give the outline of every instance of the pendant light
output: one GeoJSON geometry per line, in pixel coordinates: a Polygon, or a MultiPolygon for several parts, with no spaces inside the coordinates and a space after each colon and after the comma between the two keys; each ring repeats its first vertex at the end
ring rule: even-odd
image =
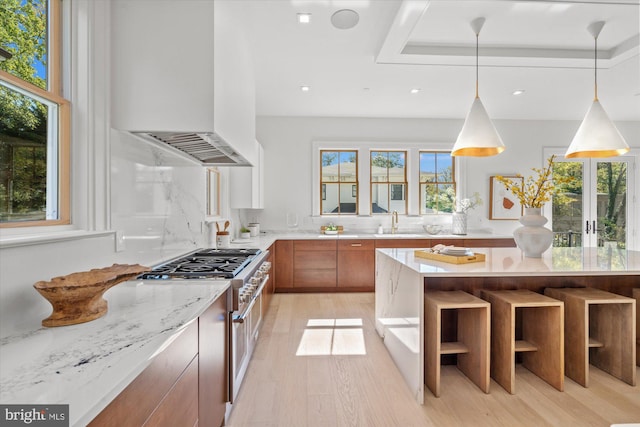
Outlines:
{"type": "Polygon", "coordinates": [[[597,39],[605,23],[604,21],[599,21],[591,24],[587,29],[594,38],[594,100],[583,121],[573,139],[565,155],[566,158],[597,158],[617,156],[625,153],[629,151],[629,147],[622,136],[605,111],[599,101],[597,91],[597,39]]]}
{"type": "Polygon", "coordinates": [[[471,26],[476,36],[476,95],[461,131],[452,150],[451,156],[472,156],[477,157],[497,155],[506,149],[501,139],[489,117],[479,97],[478,90],[478,72],[479,68],[478,61],[478,44],[479,34],[485,22],[484,16],[471,21],[471,26]]]}

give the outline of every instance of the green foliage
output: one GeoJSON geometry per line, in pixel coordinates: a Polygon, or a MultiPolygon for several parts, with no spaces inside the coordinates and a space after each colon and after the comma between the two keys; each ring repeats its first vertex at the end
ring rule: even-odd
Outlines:
{"type": "Polygon", "coordinates": [[[390,169],[388,168],[404,167],[404,153],[398,152],[375,152],[370,163],[374,166],[390,169]]]}
{"type": "MultiPolygon", "coordinates": [[[[47,58],[46,33],[47,27],[47,13],[46,0],[3,0],[0,9],[0,42],[4,49],[12,53],[12,59],[0,62],[1,69],[41,88],[46,89],[46,80],[36,75],[35,63],[40,62],[46,66],[47,58]]],[[[46,123],[47,109],[45,105],[13,90],[0,85],[0,134],[16,136],[34,141],[40,139],[35,135],[46,135],[46,123]]]]}
{"type": "Polygon", "coordinates": [[[46,89],[46,80],[36,76],[35,60],[46,65],[47,0],[3,0],[0,9],[0,42],[5,50],[11,52],[13,56],[10,60],[0,62],[0,69],[10,73],[41,88],[46,89]]]}
{"type": "MultiPolygon", "coordinates": [[[[46,204],[47,128],[48,105],[1,84],[0,89],[0,222],[19,220],[44,219],[46,204]]],[[[13,54],[12,59],[0,62],[0,69],[40,88],[46,89],[47,83],[45,79],[38,77],[35,64],[40,63],[47,67],[47,0],[2,0],[0,7],[0,43],[2,47],[13,54]]]]}

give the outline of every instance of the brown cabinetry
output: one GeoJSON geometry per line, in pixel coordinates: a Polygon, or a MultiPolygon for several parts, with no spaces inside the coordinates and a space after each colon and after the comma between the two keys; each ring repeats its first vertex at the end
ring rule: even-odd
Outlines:
{"type": "Polygon", "coordinates": [[[301,240],[299,241],[294,241],[293,266],[293,284],[294,288],[313,288],[336,287],[337,281],[337,261],[336,256],[337,240],[301,240]]]}
{"type": "Polygon", "coordinates": [[[475,247],[516,247],[515,240],[512,238],[497,238],[493,239],[464,239],[464,246],[472,248],[475,247]]]}
{"type": "MultiPolygon", "coordinates": [[[[93,426],[106,426],[143,425],[152,417],[159,420],[165,419],[163,414],[153,415],[157,410],[161,410],[161,402],[165,401],[173,403],[176,412],[178,407],[193,408],[194,422],[197,418],[198,410],[197,396],[198,392],[198,381],[192,382],[192,374],[187,372],[191,364],[195,363],[197,373],[198,357],[198,322],[192,322],[182,334],[169,346],[155,358],[153,362],[140,374],[88,425],[93,426]]],[[[168,426],[173,424],[163,424],[168,426]]]]}
{"type": "Polygon", "coordinates": [[[92,427],[110,426],[117,427],[129,425],[136,426],[148,425],[157,426],[221,426],[224,422],[228,389],[228,307],[229,290],[217,299],[197,320],[193,322],[165,349],[99,414],[88,425],[92,427]]]}
{"type": "Polygon", "coordinates": [[[353,240],[339,240],[337,243],[337,286],[340,288],[359,288],[353,290],[364,290],[373,291],[375,287],[375,244],[374,240],[353,240]]]}
{"type": "Polygon", "coordinates": [[[219,426],[223,424],[226,408],[226,402],[228,398],[228,328],[229,305],[228,300],[230,290],[223,294],[199,317],[199,390],[197,398],[199,402],[199,426],[219,426]]]}
{"type": "Polygon", "coordinates": [[[279,292],[320,291],[373,291],[375,287],[375,248],[427,248],[439,244],[470,247],[515,247],[514,239],[474,239],[454,238],[411,239],[399,238],[369,239],[352,239],[278,240],[273,246],[273,265],[275,290],[279,292]]]}
{"type": "Polygon", "coordinates": [[[386,238],[384,239],[375,239],[375,247],[378,248],[426,248],[432,246],[431,239],[415,239],[393,238],[386,238]]]}
{"type": "Polygon", "coordinates": [[[280,290],[293,288],[293,241],[289,240],[278,240],[275,244],[273,269],[274,275],[275,289],[280,290]]]}

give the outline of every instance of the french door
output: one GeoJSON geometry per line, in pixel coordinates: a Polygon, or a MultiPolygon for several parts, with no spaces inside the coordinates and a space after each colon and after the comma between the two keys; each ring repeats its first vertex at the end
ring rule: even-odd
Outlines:
{"type": "Polygon", "coordinates": [[[562,186],[559,192],[552,199],[550,216],[554,239],[553,246],[594,247],[610,246],[623,249],[628,248],[634,221],[633,206],[634,182],[634,158],[623,156],[605,159],[566,159],[560,156],[554,161],[553,176],[573,176],[573,182],[562,186]]]}

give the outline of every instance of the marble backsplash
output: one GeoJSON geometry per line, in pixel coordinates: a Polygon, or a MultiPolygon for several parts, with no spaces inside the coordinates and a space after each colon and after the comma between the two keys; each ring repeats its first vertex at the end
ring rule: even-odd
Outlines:
{"type": "Polygon", "coordinates": [[[2,265],[0,272],[0,337],[13,330],[38,328],[41,319],[49,315],[52,307],[32,288],[35,282],[75,272],[108,266],[114,263],[136,263],[151,265],[205,245],[206,168],[189,161],[162,148],[122,132],[112,130],[110,145],[110,210],[111,226],[109,232],[72,239],[20,246],[1,247],[0,254],[2,265]],[[117,252],[115,246],[115,230],[122,234],[125,248],[117,252]]]}

